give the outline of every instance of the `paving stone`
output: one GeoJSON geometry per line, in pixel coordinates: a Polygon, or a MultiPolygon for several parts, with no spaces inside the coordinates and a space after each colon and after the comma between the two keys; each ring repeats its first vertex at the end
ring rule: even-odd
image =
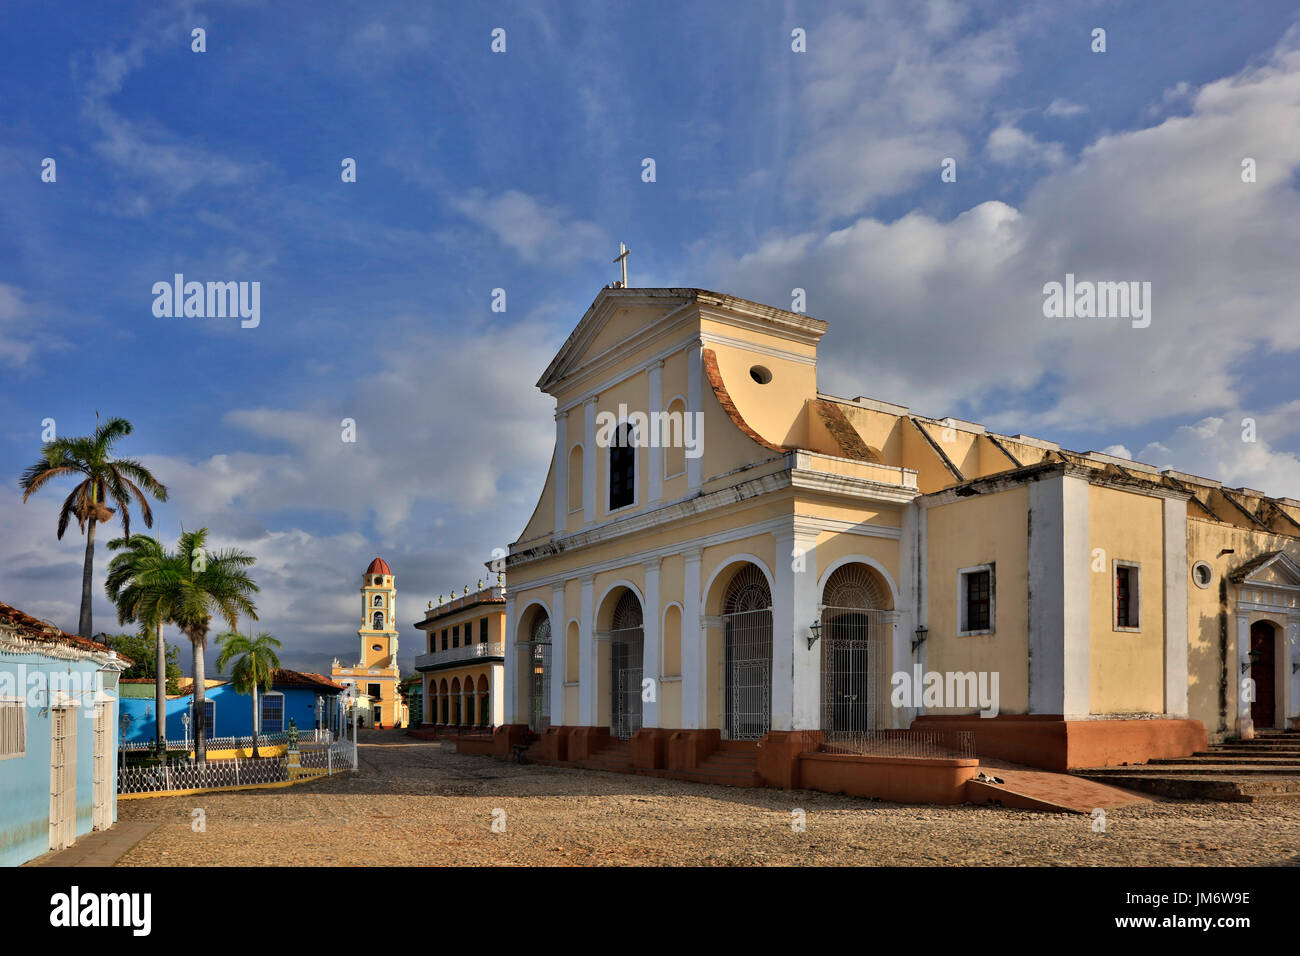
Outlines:
{"type": "Polygon", "coordinates": [[[556,865],[1219,865],[1300,864],[1300,805],[1153,800],[1106,811],[1106,832],[1094,832],[1090,816],[974,806],[900,805],[816,792],[732,788],[653,777],[507,763],[489,757],[456,755],[450,744],[415,740],[397,731],[373,731],[362,734],[361,771],[290,788],[128,801],[119,805],[122,820],[160,824],[120,860],[118,865],[556,865]],[[191,830],[191,810],[206,810],[206,832],[191,830]],[[791,825],[796,808],[806,814],[806,832],[797,832],[791,825]],[[494,810],[505,811],[505,833],[492,832],[494,810]]]}

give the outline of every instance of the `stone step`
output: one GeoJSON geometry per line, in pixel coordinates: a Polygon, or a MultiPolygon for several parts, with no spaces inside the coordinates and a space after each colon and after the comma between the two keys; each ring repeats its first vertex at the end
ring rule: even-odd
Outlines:
{"type": "Polygon", "coordinates": [[[1091,770],[1071,772],[1086,779],[1105,783],[1131,790],[1170,798],[1241,802],[1300,799],[1300,776],[1242,775],[1237,776],[1212,774],[1147,772],[1119,773],[1102,773],[1091,770]]]}
{"type": "Polygon", "coordinates": [[[673,777],[699,783],[705,783],[739,787],[757,787],[762,786],[762,779],[756,771],[733,770],[721,768],[713,768],[702,765],[694,769],[671,772],[673,777]]]}
{"type": "Polygon", "coordinates": [[[1169,758],[1151,758],[1146,765],[1212,765],[1235,766],[1279,766],[1300,768],[1300,757],[1289,755],[1256,754],[1252,753],[1242,754],[1202,753],[1187,757],[1169,758]]]}

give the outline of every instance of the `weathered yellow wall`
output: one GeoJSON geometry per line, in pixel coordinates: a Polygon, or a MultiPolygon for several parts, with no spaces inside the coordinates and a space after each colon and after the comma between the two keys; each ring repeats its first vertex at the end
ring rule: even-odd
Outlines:
{"type": "MultiPolygon", "coordinates": [[[[999,672],[1000,713],[1026,713],[1028,709],[1028,491],[1022,486],[930,508],[928,512],[928,609],[927,670],[941,671],[999,672]],[[958,637],[959,623],[957,603],[959,568],[994,563],[994,634],[958,637]]],[[[936,710],[940,713],[974,713],[976,708],[936,710]]]]}
{"type": "Polygon", "coordinates": [[[1090,547],[1092,551],[1090,583],[1090,707],[1093,714],[1162,713],[1164,709],[1163,499],[1100,486],[1089,486],[1090,547]],[[1114,559],[1140,563],[1139,632],[1114,631],[1113,564],[1114,559]]]}

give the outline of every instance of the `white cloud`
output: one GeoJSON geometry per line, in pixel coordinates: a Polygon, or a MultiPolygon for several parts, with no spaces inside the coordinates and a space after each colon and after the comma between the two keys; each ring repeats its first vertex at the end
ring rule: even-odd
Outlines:
{"type": "Polygon", "coordinates": [[[986,143],[986,152],[993,161],[1005,165],[1033,165],[1040,164],[1052,167],[1060,166],[1065,162],[1066,156],[1062,144],[1057,142],[1043,142],[1011,124],[1002,124],[991,132],[986,143]]]}
{"type": "Polygon", "coordinates": [[[512,249],[526,262],[535,264],[564,265],[599,255],[608,244],[604,230],[595,223],[572,218],[560,207],[546,203],[517,190],[508,190],[492,197],[478,190],[463,198],[452,199],[451,205],[469,219],[491,231],[500,242],[512,249]]]}
{"type": "Polygon", "coordinates": [[[882,198],[907,192],[928,176],[938,181],[940,161],[945,157],[964,157],[968,139],[997,89],[1016,70],[1017,58],[1014,41],[1028,17],[1020,12],[977,32],[954,32],[965,13],[950,3],[936,2],[926,7],[924,28],[917,30],[914,11],[884,2],[872,2],[857,15],[837,11],[811,30],[804,82],[776,122],[777,128],[791,128],[795,147],[787,169],[795,199],[810,202],[823,219],[855,215],[882,198]]]}
{"type": "Polygon", "coordinates": [[[1277,497],[1300,497],[1300,459],[1295,454],[1275,448],[1267,439],[1268,428],[1256,432],[1254,441],[1243,440],[1250,434],[1241,424],[1246,415],[1235,411],[1224,416],[1210,416],[1189,425],[1180,426],[1171,435],[1144,446],[1137,459],[1162,468],[1168,467],[1220,481],[1227,487],[1250,487],[1277,497]]]}
{"type": "Polygon", "coordinates": [[[864,216],[839,230],[772,237],[753,250],[732,254],[715,250],[711,271],[720,287],[763,301],[784,302],[792,287],[808,289],[808,312],[832,322],[822,350],[823,387],[843,395],[868,394],[942,416],[968,401],[988,425],[1050,436],[1053,429],[1087,430],[1203,415],[1238,405],[1252,373],[1240,364],[1255,350],[1286,351],[1300,348],[1300,278],[1293,251],[1300,247],[1300,200],[1294,184],[1300,156],[1300,37],[1293,31],[1264,64],[1197,89],[1191,112],[1142,129],[1102,136],[1033,185],[1018,209],[1001,202],[984,202],[945,222],[917,211],[890,222],[864,216]],[[1124,319],[1050,319],[1043,317],[1043,285],[1070,273],[1081,279],[1152,282],[1152,325],[1140,330],[1124,319]],[[1260,159],[1258,183],[1241,183],[1240,156],[1260,159]]]}
{"type": "Polygon", "coordinates": [[[1050,104],[1044,109],[1044,115],[1052,117],[1070,118],[1087,112],[1087,107],[1064,98],[1059,97],[1052,100],[1050,104]]]}

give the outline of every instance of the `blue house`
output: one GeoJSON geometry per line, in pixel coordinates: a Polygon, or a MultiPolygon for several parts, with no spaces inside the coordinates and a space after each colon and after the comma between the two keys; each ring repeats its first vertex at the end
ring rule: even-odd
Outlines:
{"type": "MultiPolygon", "coordinates": [[[[291,718],[301,733],[317,729],[338,731],[341,715],[338,696],[345,688],[320,674],[279,669],[273,673],[271,691],[259,691],[260,734],[271,735],[287,731],[291,718]]],[[[239,694],[230,682],[214,682],[204,689],[209,741],[238,737],[250,737],[253,732],[253,700],[250,694],[239,694]]],[[[152,743],[157,735],[153,681],[132,681],[123,691],[121,705],[127,720],[125,739],[129,746],[152,743]],[[130,696],[144,688],[147,696],[130,696]]],[[[193,693],[167,697],[165,730],[169,746],[178,749],[193,741],[193,693]],[[190,719],[187,727],[184,718],[187,714],[190,719]]]]}
{"type": "Polygon", "coordinates": [[[117,689],[119,674],[132,664],[104,645],[67,633],[0,601],[0,865],[13,867],[52,850],[62,849],[91,831],[110,828],[117,819],[118,712],[117,689]]]}

